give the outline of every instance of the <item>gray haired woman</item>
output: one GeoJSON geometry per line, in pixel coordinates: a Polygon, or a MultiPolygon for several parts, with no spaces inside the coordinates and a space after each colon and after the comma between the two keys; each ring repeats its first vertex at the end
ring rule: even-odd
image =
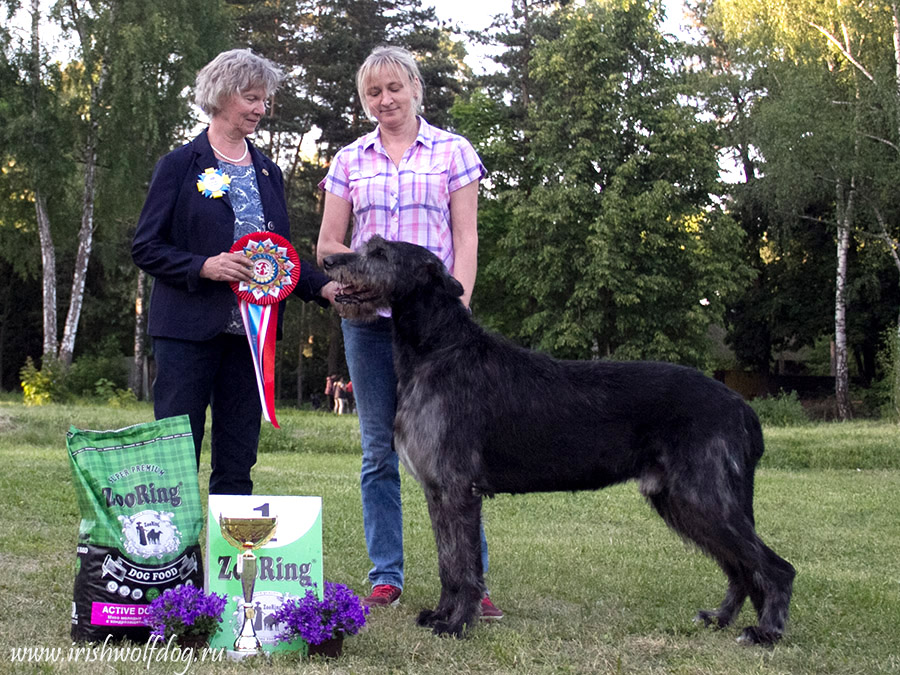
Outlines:
{"type": "MultiPolygon", "coordinates": [[[[228,252],[234,242],[250,232],[271,232],[289,239],[290,231],[281,169],[252,145],[247,137],[254,133],[283,77],[280,67],[246,49],[235,49],[220,54],[199,72],[196,82],[196,103],[210,116],[209,126],[190,142],[164,156],[157,164],[133,241],[132,255],[136,265],[155,278],[148,321],[158,373],[154,385],[154,414],[158,418],[189,414],[198,466],[207,407],[211,406],[211,459],[210,494],[250,494],[252,490],[251,469],[256,461],[261,411],[253,361],[234,293],[229,282],[251,281],[250,264],[244,256],[228,252]]],[[[311,263],[303,261],[296,291],[302,299],[328,306],[336,286],[311,263]]],[[[279,338],[284,307],[282,302],[277,315],[279,338]]]]}

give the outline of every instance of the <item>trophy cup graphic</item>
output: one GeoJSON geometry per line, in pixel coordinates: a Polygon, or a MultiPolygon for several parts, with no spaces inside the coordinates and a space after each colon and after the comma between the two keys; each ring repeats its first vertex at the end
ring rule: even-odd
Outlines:
{"type": "Polygon", "coordinates": [[[234,653],[240,658],[257,654],[262,648],[254,628],[255,609],[252,603],[257,570],[257,557],[252,551],[263,546],[272,539],[276,529],[277,517],[231,518],[220,515],[219,523],[222,535],[228,543],[239,550],[236,567],[241,580],[244,602],[244,618],[241,631],[234,643],[234,653]]]}

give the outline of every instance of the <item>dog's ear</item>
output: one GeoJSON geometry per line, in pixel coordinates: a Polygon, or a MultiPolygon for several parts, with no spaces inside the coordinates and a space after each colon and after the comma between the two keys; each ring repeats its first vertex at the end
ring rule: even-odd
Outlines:
{"type": "Polygon", "coordinates": [[[436,288],[441,288],[456,297],[462,296],[464,291],[462,286],[447,270],[441,261],[437,257],[431,256],[420,270],[422,277],[422,281],[433,284],[436,288]]]}
{"type": "Polygon", "coordinates": [[[463,287],[457,279],[445,271],[445,287],[449,292],[457,297],[461,297],[464,293],[463,287]]]}

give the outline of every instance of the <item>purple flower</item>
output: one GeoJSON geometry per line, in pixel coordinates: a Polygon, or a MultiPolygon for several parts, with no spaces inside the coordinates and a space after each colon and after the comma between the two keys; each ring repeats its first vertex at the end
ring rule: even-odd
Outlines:
{"type": "Polygon", "coordinates": [[[274,620],[284,626],[278,636],[278,641],[290,641],[298,637],[311,644],[319,644],[341,633],[348,635],[356,634],[365,625],[369,607],[363,607],[359,599],[349,588],[344,585],[325,581],[324,599],[320,601],[312,590],[308,591],[304,597],[291,599],[284,602],[274,615],[274,620]]]}
{"type": "Polygon", "coordinates": [[[153,629],[151,635],[167,641],[170,637],[192,636],[208,638],[219,630],[227,598],[214,593],[207,595],[200,589],[191,585],[182,585],[175,588],[169,588],[152,601],[144,618],[144,622],[153,629]]]}

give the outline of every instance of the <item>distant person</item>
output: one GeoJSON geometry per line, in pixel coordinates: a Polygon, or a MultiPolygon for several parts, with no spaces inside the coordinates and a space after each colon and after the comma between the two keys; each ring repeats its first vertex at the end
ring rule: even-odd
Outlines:
{"type": "MultiPolygon", "coordinates": [[[[256,461],[260,429],[261,407],[253,362],[236,298],[229,283],[251,280],[251,262],[243,255],[229,252],[234,242],[250,232],[270,232],[289,238],[290,231],[281,169],[248,141],[265,113],[267,102],[284,77],[277,65],[246,50],[237,49],[221,53],[198,73],[195,91],[197,105],[210,116],[209,126],[190,142],[164,156],[156,166],[133,241],[132,254],[135,264],[155,278],[149,310],[149,327],[158,372],[154,385],[154,412],[156,419],[189,414],[198,467],[207,409],[211,405],[211,468],[208,492],[219,494],[251,494],[251,469],[256,461]]],[[[336,286],[311,263],[302,262],[296,293],[304,300],[328,306],[336,286]]],[[[279,337],[284,306],[278,308],[279,337]]]]}
{"type": "Polygon", "coordinates": [[[338,401],[338,415],[344,415],[349,413],[349,402],[350,394],[348,390],[349,384],[344,384],[343,377],[339,381],[340,386],[337,393],[338,401]]]}
{"type": "MultiPolygon", "coordinates": [[[[472,145],[464,138],[431,126],[419,114],[423,98],[423,83],[416,61],[408,51],[397,47],[378,47],[368,57],[357,72],[357,88],[364,112],[378,123],[375,129],[339,151],[320,187],[325,190],[324,209],[317,250],[320,264],[326,256],[351,250],[343,244],[352,217],[354,224],[350,248],[357,249],[376,233],[386,239],[423,245],[437,255],[465,289],[461,301],[468,307],[477,270],[477,199],[479,182],[486,172],[472,145]]],[[[392,441],[397,383],[393,366],[391,320],[385,316],[372,322],[342,320],[345,349],[360,425],[363,455],[361,482],[364,527],[368,554],[374,566],[369,573],[373,593],[363,599],[366,605],[392,605],[398,601],[404,584],[404,567],[399,462],[392,441]]],[[[500,619],[503,613],[485,596],[482,605],[482,619],[500,619]]],[[[482,570],[487,571],[487,545],[482,529],[482,570]]]]}
{"type": "Polygon", "coordinates": [[[334,381],[337,377],[333,375],[327,375],[324,393],[326,398],[328,409],[332,411],[335,409],[334,386],[334,381]]]}

